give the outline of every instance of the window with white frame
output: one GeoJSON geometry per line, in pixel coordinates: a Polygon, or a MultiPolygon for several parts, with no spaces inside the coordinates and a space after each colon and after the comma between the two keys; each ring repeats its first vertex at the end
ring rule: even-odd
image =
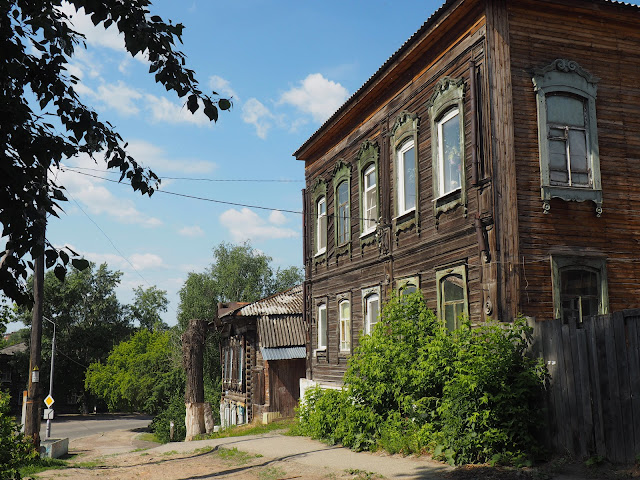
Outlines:
{"type": "Polygon", "coordinates": [[[327,317],[326,304],[320,304],[317,308],[317,350],[322,351],[326,350],[327,344],[327,317]]]}
{"type": "Polygon", "coordinates": [[[371,334],[373,330],[374,325],[378,322],[379,316],[379,295],[376,293],[371,293],[364,299],[365,327],[365,334],[371,334]]]}
{"type": "Polygon", "coordinates": [[[351,349],[351,315],[350,300],[342,300],[339,304],[339,317],[340,339],[340,352],[349,352],[351,349]]]}
{"type": "Polygon", "coordinates": [[[371,164],[365,171],[363,175],[363,196],[362,200],[363,206],[363,234],[369,233],[375,230],[377,222],[378,212],[377,176],[377,173],[375,164],[371,164]]]}
{"type": "Polygon", "coordinates": [[[415,146],[413,140],[408,140],[397,150],[397,161],[398,169],[397,176],[398,198],[398,215],[402,215],[415,209],[416,205],[416,165],[415,146]]]}
{"type": "Polygon", "coordinates": [[[437,196],[440,197],[461,188],[462,164],[462,154],[460,142],[460,117],[458,108],[453,108],[444,115],[437,123],[438,155],[438,189],[437,196]]]}
{"type": "Polygon", "coordinates": [[[466,215],[465,157],[464,144],[464,80],[444,76],[437,84],[428,103],[431,131],[433,194],[434,215],[437,217],[441,214],[462,205],[466,215]]]}
{"type": "Polygon", "coordinates": [[[327,238],[327,220],[326,201],[326,197],[322,196],[316,201],[316,244],[315,242],[316,248],[315,254],[318,255],[322,254],[326,252],[327,238]]]}
{"type": "Polygon", "coordinates": [[[558,198],[568,201],[591,201],[595,203],[597,217],[602,213],[602,196],[596,112],[597,79],[574,61],[563,59],[557,59],[549,65],[535,71],[532,79],[537,100],[538,138],[541,184],[541,194],[544,212],[549,213],[551,198],[558,198]]]}
{"type": "Polygon", "coordinates": [[[552,255],[552,280],[554,304],[554,317],[562,319],[565,323],[571,321],[580,322],[586,317],[609,313],[606,259],[599,257],[585,257],[552,255]]]}
{"type": "Polygon", "coordinates": [[[459,265],[443,269],[436,272],[436,281],[438,290],[437,307],[438,316],[445,324],[448,329],[453,330],[458,328],[461,316],[468,316],[468,304],[467,283],[466,270],[465,265],[459,265]]]}
{"type": "Polygon", "coordinates": [[[343,245],[349,241],[350,226],[349,203],[349,185],[347,181],[343,181],[338,185],[336,202],[337,206],[336,216],[337,228],[337,237],[338,245],[343,245]]]}

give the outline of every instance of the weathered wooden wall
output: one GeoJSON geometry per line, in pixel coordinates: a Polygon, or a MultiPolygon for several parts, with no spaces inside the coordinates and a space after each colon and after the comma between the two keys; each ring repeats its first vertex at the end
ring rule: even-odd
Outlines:
{"type": "Polygon", "coordinates": [[[508,1],[509,37],[514,115],[514,124],[520,258],[512,260],[520,265],[520,311],[540,319],[553,319],[553,304],[549,253],[554,249],[565,248],[565,253],[580,255],[590,253],[606,256],[608,279],[610,311],[640,307],[640,264],[638,252],[640,235],[640,189],[637,182],[640,177],[640,62],[640,14],[637,7],[604,2],[590,2],[563,0],[544,2],[544,9],[538,0],[508,1]],[[549,64],[558,57],[572,60],[599,78],[596,104],[603,200],[603,212],[601,218],[596,217],[593,202],[579,203],[553,199],[549,213],[544,215],[540,198],[540,171],[537,133],[536,100],[532,82],[532,70],[549,64]]]}
{"type": "Polygon", "coordinates": [[[635,462],[635,456],[640,449],[640,310],[634,309],[607,315],[586,318],[582,324],[571,323],[563,324],[561,320],[529,322],[534,328],[534,340],[533,351],[543,358],[552,377],[547,390],[546,405],[548,412],[546,439],[550,447],[557,452],[570,454],[585,458],[598,454],[614,462],[635,462]]]}

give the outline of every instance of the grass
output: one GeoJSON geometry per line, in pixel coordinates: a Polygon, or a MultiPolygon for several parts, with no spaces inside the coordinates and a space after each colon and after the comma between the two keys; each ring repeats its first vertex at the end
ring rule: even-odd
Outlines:
{"type": "Polygon", "coordinates": [[[162,455],[166,456],[175,455],[179,453],[177,450],[170,450],[172,451],[163,452],[162,455]]]}
{"type": "Polygon", "coordinates": [[[379,475],[374,472],[370,472],[358,469],[346,469],[345,472],[350,475],[354,475],[353,480],[373,480],[385,478],[381,475],[379,475]]]}
{"type": "Polygon", "coordinates": [[[261,470],[258,474],[258,480],[276,480],[283,477],[286,473],[282,468],[276,467],[268,467],[261,470]]]}
{"type": "Polygon", "coordinates": [[[24,478],[38,473],[44,471],[48,470],[61,469],[68,468],[69,464],[66,460],[55,459],[45,458],[39,458],[31,464],[23,467],[19,469],[20,475],[24,478]]]}
{"type": "Polygon", "coordinates": [[[224,438],[268,433],[276,430],[289,429],[294,425],[295,419],[287,418],[289,419],[281,419],[265,425],[260,423],[254,423],[246,425],[235,426],[227,428],[219,432],[205,435],[198,435],[195,440],[224,438]]]}
{"type": "Polygon", "coordinates": [[[256,455],[241,451],[234,447],[235,448],[229,449],[223,448],[219,448],[214,452],[219,458],[228,463],[238,465],[243,465],[256,458],[262,457],[262,455],[256,455]]]}
{"type": "Polygon", "coordinates": [[[162,443],[157,437],[155,433],[142,433],[137,436],[137,440],[162,444],[162,443]]]}

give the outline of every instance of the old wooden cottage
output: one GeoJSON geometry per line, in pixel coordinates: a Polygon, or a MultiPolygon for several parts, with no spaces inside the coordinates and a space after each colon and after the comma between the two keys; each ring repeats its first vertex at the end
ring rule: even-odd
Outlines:
{"type": "Polygon", "coordinates": [[[362,334],[367,334],[376,322],[381,306],[391,293],[421,289],[429,305],[448,326],[455,329],[460,313],[479,323],[489,318],[508,321],[521,313],[539,321],[558,318],[576,323],[587,316],[640,307],[640,128],[640,10],[637,6],[606,0],[447,0],[294,155],[305,163],[304,312],[310,324],[306,380],[329,386],[340,386],[348,359],[362,334]]]}
{"type": "Polygon", "coordinates": [[[299,398],[299,380],[305,376],[306,341],[306,329],[302,313],[302,284],[285,291],[249,304],[218,304],[218,327],[221,333],[222,394],[220,410],[223,426],[250,423],[253,419],[268,420],[276,416],[291,417],[299,398]]]}

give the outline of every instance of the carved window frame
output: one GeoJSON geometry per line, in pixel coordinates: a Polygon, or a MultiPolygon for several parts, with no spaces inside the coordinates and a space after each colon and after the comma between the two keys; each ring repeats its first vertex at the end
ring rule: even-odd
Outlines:
{"type": "Polygon", "coordinates": [[[466,170],[465,136],[464,123],[464,80],[450,77],[443,77],[437,84],[433,93],[427,104],[430,119],[431,137],[433,193],[433,211],[436,218],[442,213],[452,210],[461,204],[465,217],[467,213],[466,170]],[[440,193],[440,183],[442,174],[440,166],[439,137],[439,126],[442,120],[454,110],[457,110],[460,136],[459,140],[460,158],[460,187],[447,193],[440,193]]]}
{"type": "Polygon", "coordinates": [[[369,299],[373,296],[377,296],[378,302],[378,311],[380,314],[382,305],[381,290],[380,286],[376,286],[363,289],[361,293],[362,300],[363,324],[363,331],[365,335],[371,335],[371,327],[368,316],[368,303],[369,299]]]}
{"type": "Polygon", "coordinates": [[[353,305],[350,292],[339,294],[336,296],[337,312],[337,327],[338,351],[340,356],[349,355],[352,353],[353,345],[353,305]],[[349,336],[348,340],[343,338],[341,325],[343,319],[341,315],[342,314],[341,310],[342,306],[346,302],[349,306],[349,317],[347,320],[349,328],[344,330],[349,336]],[[343,348],[343,344],[348,342],[348,348],[343,348]]]}
{"type": "Polygon", "coordinates": [[[325,227],[327,230],[325,233],[325,237],[328,244],[328,214],[327,183],[322,179],[317,179],[312,191],[312,195],[311,199],[312,203],[313,219],[312,235],[313,241],[312,240],[314,259],[314,263],[320,263],[326,260],[328,246],[326,244],[324,251],[318,251],[318,213],[317,209],[320,199],[324,197],[325,203],[325,214],[327,217],[327,222],[325,222],[325,227]]]}
{"type": "Polygon", "coordinates": [[[598,277],[599,290],[598,309],[598,314],[609,314],[608,280],[607,276],[606,257],[602,256],[596,256],[590,257],[570,255],[554,255],[551,256],[552,281],[552,285],[554,312],[554,319],[562,318],[561,287],[561,272],[566,269],[582,269],[596,273],[598,277]]]}
{"type": "MultiPolygon", "coordinates": [[[[466,264],[464,264],[450,265],[436,270],[437,303],[437,315],[440,320],[444,322],[445,321],[444,314],[444,282],[449,276],[454,275],[462,277],[463,289],[463,313],[465,317],[469,318],[469,302],[467,270],[466,264]]],[[[453,320],[455,324],[454,329],[456,329],[460,326],[458,317],[453,320]]]]}
{"type": "Polygon", "coordinates": [[[565,59],[556,59],[550,65],[534,71],[532,79],[536,96],[538,128],[538,138],[541,184],[541,196],[544,214],[550,211],[550,199],[555,198],[576,202],[592,201],[595,205],[595,211],[598,218],[602,212],[602,192],[596,110],[597,84],[599,79],[581,67],[577,62],[565,59]],[[591,173],[592,186],[562,186],[552,185],[550,180],[548,132],[549,126],[547,119],[547,96],[553,94],[580,97],[586,104],[585,128],[586,132],[589,166],[591,173]]]}
{"type": "Polygon", "coordinates": [[[329,350],[330,347],[329,342],[329,306],[328,297],[323,296],[321,297],[314,298],[313,303],[314,310],[313,313],[313,329],[315,332],[315,344],[313,344],[313,334],[311,339],[312,345],[311,351],[314,357],[318,358],[318,360],[323,359],[328,360],[329,350]],[[326,324],[325,337],[325,348],[317,348],[319,340],[318,336],[319,334],[319,319],[320,321],[319,312],[321,307],[324,307],[326,324]]]}
{"type": "Polygon", "coordinates": [[[396,291],[399,296],[403,296],[403,290],[409,285],[415,286],[416,290],[420,290],[420,278],[417,274],[416,276],[406,277],[396,280],[396,291]]]}
{"type": "Polygon", "coordinates": [[[336,257],[346,254],[351,255],[351,168],[351,164],[347,163],[342,160],[338,160],[334,169],[333,184],[334,204],[334,236],[336,257]],[[347,222],[345,226],[347,230],[347,241],[339,245],[338,232],[338,192],[338,188],[342,182],[347,182],[347,209],[348,215],[347,222]]]}
{"type": "Polygon", "coordinates": [[[375,236],[376,228],[365,230],[365,224],[366,212],[364,211],[365,203],[365,174],[372,165],[374,169],[376,182],[375,188],[376,210],[377,211],[376,226],[379,222],[380,212],[380,186],[379,163],[379,147],[377,143],[374,143],[369,140],[364,140],[357,155],[358,171],[359,181],[358,186],[359,190],[360,232],[360,240],[361,246],[366,244],[375,243],[375,236]]]}
{"type": "Polygon", "coordinates": [[[414,113],[403,111],[397,116],[391,131],[391,144],[394,169],[395,203],[395,210],[394,227],[397,236],[402,231],[415,227],[418,233],[420,228],[419,217],[420,196],[419,193],[419,148],[418,139],[419,117],[414,113]],[[412,141],[414,150],[415,160],[415,208],[404,212],[399,211],[400,204],[399,191],[399,172],[400,174],[398,154],[407,141],[412,141]]]}

